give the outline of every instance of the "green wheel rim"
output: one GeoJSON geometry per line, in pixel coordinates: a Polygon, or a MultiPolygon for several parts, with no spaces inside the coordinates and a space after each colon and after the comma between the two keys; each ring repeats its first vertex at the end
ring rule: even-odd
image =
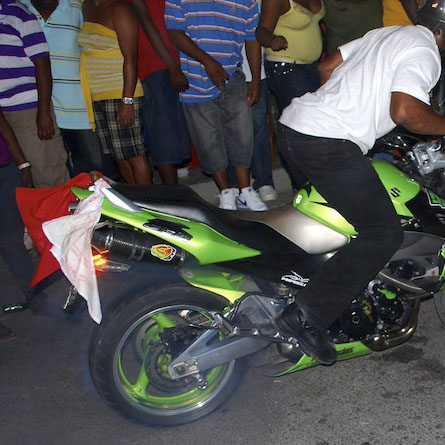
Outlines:
{"type": "MultiPolygon", "coordinates": [[[[207,387],[203,390],[198,388],[193,382],[193,377],[186,378],[182,387],[180,382],[171,380],[178,387],[173,390],[163,392],[158,386],[153,385],[147,373],[147,366],[150,360],[150,354],[161,345],[160,333],[166,328],[174,327],[178,322],[178,314],[195,314],[200,316],[209,324],[212,319],[209,313],[204,309],[192,306],[175,306],[157,310],[145,315],[133,323],[124,334],[116,349],[113,361],[113,372],[115,382],[120,392],[128,402],[142,411],[152,414],[169,416],[187,413],[210,403],[224,387],[231,375],[235,361],[212,368],[203,374],[207,382],[207,387]],[[132,377],[128,375],[125,362],[131,354],[129,350],[133,336],[144,343],[142,347],[145,351],[143,359],[133,352],[134,361],[139,363],[131,365],[132,377]],[[146,329],[141,336],[139,329],[146,329]]],[[[168,353],[162,353],[157,357],[155,362],[158,369],[158,374],[168,385],[169,379],[167,367],[172,358],[168,353]]]]}

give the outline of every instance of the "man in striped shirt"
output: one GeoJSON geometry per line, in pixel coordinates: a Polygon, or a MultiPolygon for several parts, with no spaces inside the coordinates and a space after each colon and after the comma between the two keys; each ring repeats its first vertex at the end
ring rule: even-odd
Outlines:
{"type": "Polygon", "coordinates": [[[250,168],[252,156],[253,136],[251,111],[249,106],[258,101],[260,92],[260,45],[255,39],[255,30],[258,23],[258,6],[256,0],[232,0],[221,2],[210,0],[166,0],[165,19],[170,40],[180,49],[181,68],[189,83],[189,88],[180,94],[192,141],[202,169],[206,173],[211,174],[220,191],[220,209],[235,210],[238,206],[255,210],[267,210],[265,205],[250,185],[250,168]],[[241,69],[242,59],[241,50],[245,43],[246,50],[253,77],[248,89],[241,69]],[[233,165],[237,179],[239,191],[230,188],[227,175],[227,167],[229,163],[233,165]]]}
{"type": "Polygon", "coordinates": [[[66,148],[70,155],[69,167],[72,177],[84,171],[98,170],[102,172],[102,152],[98,137],[91,129],[80,83],[80,57],[81,49],[76,40],[79,31],[83,24],[82,5],[81,0],[21,0],[37,18],[45,35],[49,48],[53,82],[52,100],[58,126],[61,132],[66,148]]]}
{"type": "Polygon", "coordinates": [[[0,64],[1,68],[0,83],[0,105],[22,148],[27,160],[31,165],[34,186],[53,186],[58,185],[70,179],[66,165],[66,155],[61,137],[55,124],[54,117],[51,107],[51,100],[52,80],[48,49],[45,37],[35,16],[20,2],[12,0],[0,0],[0,64]]]}

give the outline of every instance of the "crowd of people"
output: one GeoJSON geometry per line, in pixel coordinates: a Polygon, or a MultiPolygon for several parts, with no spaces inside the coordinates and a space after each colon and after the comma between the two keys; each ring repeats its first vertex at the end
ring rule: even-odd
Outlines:
{"type": "MultiPolygon", "coordinates": [[[[335,52],[338,46],[381,26],[414,24],[418,0],[263,0],[262,4],[249,0],[234,0],[229,2],[169,0],[0,0],[0,67],[0,185],[2,204],[1,253],[30,303],[38,301],[36,313],[45,298],[27,290],[31,267],[23,248],[23,229],[14,199],[14,187],[21,185],[28,187],[56,186],[83,171],[97,170],[131,184],[149,185],[153,182],[152,168],[157,169],[164,185],[178,183],[177,168],[189,159],[191,147],[195,150],[201,170],[212,177],[219,190],[219,208],[226,210],[248,209],[254,211],[266,211],[266,202],[278,198],[273,182],[268,118],[269,93],[274,93],[281,113],[294,99],[319,88],[318,65],[320,59],[335,52]]],[[[293,188],[299,188],[304,180],[289,164],[293,188]]],[[[12,331],[0,325],[0,341],[15,337],[12,331]]]]}

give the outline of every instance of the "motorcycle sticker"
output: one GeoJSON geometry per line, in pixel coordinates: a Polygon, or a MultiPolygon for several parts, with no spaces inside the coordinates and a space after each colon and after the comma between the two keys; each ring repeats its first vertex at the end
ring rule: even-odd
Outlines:
{"type": "Polygon", "coordinates": [[[284,281],[301,287],[305,287],[309,280],[309,278],[304,278],[293,270],[291,270],[292,274],[283,275],[281,278],[281,281],[284,281]]]}
{"type": "Polygon", "coordinates": [[[442,208],[440,209],[445,209],[445,199],[442,198],[430,190],[428,189],[426,189],[426,193],[428,197],[429,204],[432,206],[436,206],[442,208]]]}
{"type": "Polygon", "coordinates": [[[152,246],[150,251],[153,256],[163,261],[170,261],[175,257],[177,250],[172,246],[164,244],[160,244],[158,245],[154,245],[152,246]]]}

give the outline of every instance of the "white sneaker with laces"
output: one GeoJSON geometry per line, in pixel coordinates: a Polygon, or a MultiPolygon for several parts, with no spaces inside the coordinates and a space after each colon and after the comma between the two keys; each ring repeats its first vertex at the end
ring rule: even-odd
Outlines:
{"type": "Polygon", "coordinates": [[[235,210],[237,209],[236,204],[236,200],[237,198],[233,188],[229,188],[221,191],[219,195],[219,207],[220,209],[229,210],[235,210]]]}
{"type": "Polygon", "coordinates": [[[269,185],[264,185],[258,189],[258,193],[262,201],[272,201],[277,199],[278,195],[276,191],[273,186],[269,185]]]}
{"type": "Polygon", "coordinates": [[[263,211],[267,210],[267,207],[261,199],[256,191],[251,187],[244,187],[239,195],[236,199],[237,203],[240,208],[247,208],[253,211],[263,211]]]}

